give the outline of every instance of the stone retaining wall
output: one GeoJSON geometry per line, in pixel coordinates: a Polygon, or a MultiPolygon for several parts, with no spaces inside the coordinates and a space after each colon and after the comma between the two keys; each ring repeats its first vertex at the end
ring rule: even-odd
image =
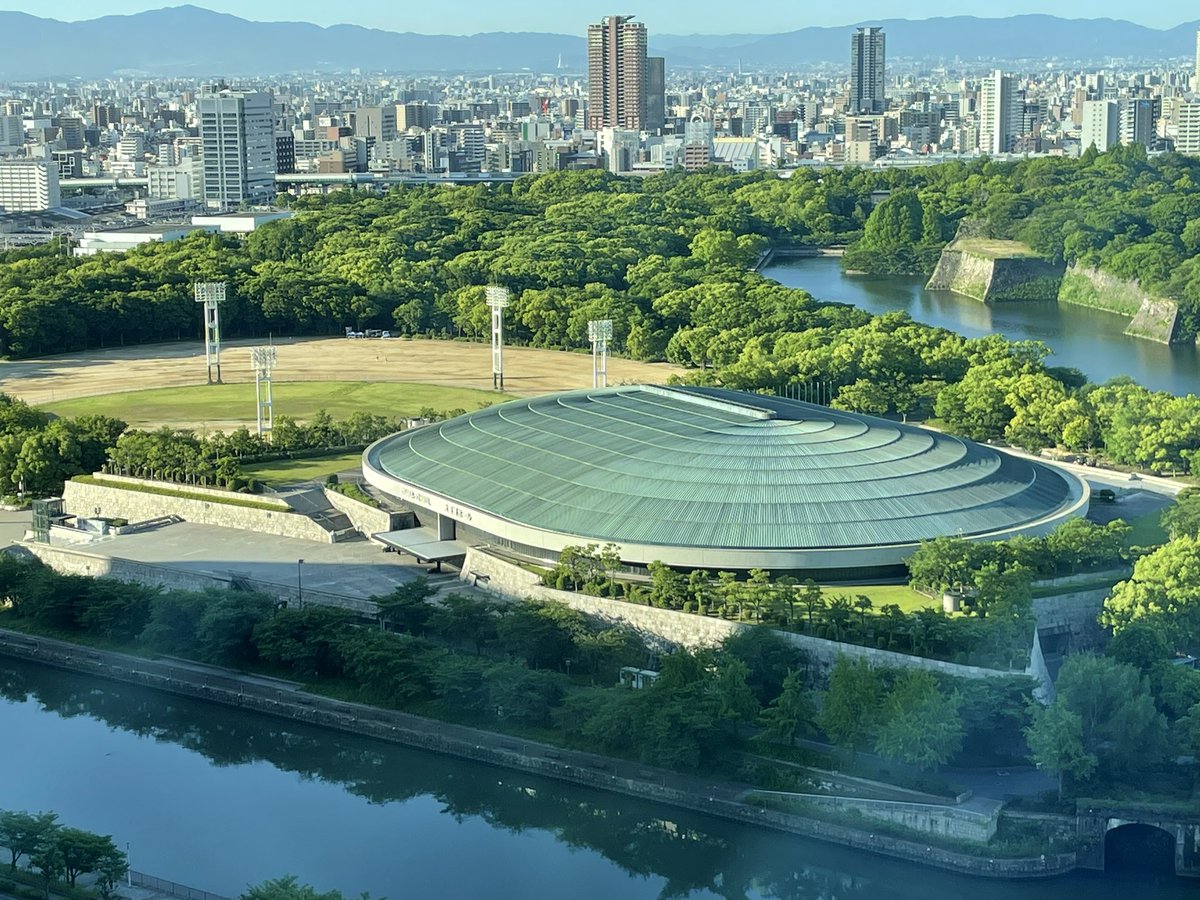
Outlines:
{"type": "Polygon", "coordinates": [[[399,527],[397,521],[398,515],[366,504],[323,486],[324,495],[334,509],[346,515],[359,533],[367,537],[378,533],[391,531],[399,527]]]}
{"type": "Polygon", "coordinates": [[[1075,853],[1013,859],[989,859],[794,814],[770,810],[708,794],[710,781],[699,782],[695,791],[666,785],[677,774],[647,769],[652,779],[626,778],[610,770],[622,762],[387,710],[349,703],[315,695],[289,695],[228,672],[229,688],[210,683],[205,674],[161,660],[151,660],[0,630],[0,654],[121,682],[134,684],[323,727],[528,772],[555,779],[622,794],[747,824],[832,843],[915,863],[983,877],[1015,879],[1045,878],[1069,872],[1076,867],[1075,853]]]}
{"type": "MultiPolygon", "coordinates": [[[[675,646],[693,648],[716,645],[728,637],[748,629],[762,627],[715,617],[658,608],[553,589],[542,585],[537,575],[489,554],[478,548],[470,548],[460,578],[479,587],[508,597],[539,599],[562,603],[589,615],[631,627],[665,648],[675,646]]],[[[873,666],[924,669],[963,678],[986,678],[1020,674],[917,657],[891,651],[828,640],[791,632],[775,630],[782,639],[804,651],[816,669],[812,674],[821,683],[840,655],[865,659],[873,666]]]]}
{"type": "Polygon", "coordinates": [[[948,290],[987,303],[1033,300],[1053,300],[1058,296],[1064,268],[1040,259],[1023,257],[997,258],[947,247],[941,255],[937,266],[927,285],[929,290],[948,290]]]}
{"type": "MultiPolygon", "coordinates": [[[[277,511],[212,502],[206,500],[174,497],[111,486],[68,481],[63,489],[64,511],[78,516],[122,518],[135,522],[171,515],[176,515],[189,522],[327,543],[332,542],[331,534],[311,519],[285,508],[277,511]]],[[[157,487],[179,490],[180,486],[148,482],[157,487]]]]}
{"type": "Polygon", "coordinates": [[[1036,598],[1033,602],[1033,612],[1039,629],[1046,631],[1065,631],[1071,635],[1070,647],[1073,651],[1103,648],[1107,639],[1107,634],[1097,621],[1105,600],[1111,589],[1101,588],[1036,598]]]}
{"type": "Polygon", "coordinates": [[[1131,317],[1131,321],[1125,330],[1125,334],[1165,343],[1171,343],[1180,339],[1178,305],[1173,299],[1153,296],[1143,289],[1137,281],[1125,279],[1094,268],[1073,265],[1066,270],[1058,296],[1059,302],[1099,309],[1131,317]]]}
{"type": "Polygon", "coordinates": [[[820,795],[778,794],[759,792],[766,796],[791,797],[810,805],[840,812],[857,812],[865,818],[894,823],[919,832],[958,839],[988,843],[996,833],[1001,803],[997,803],[990,814],[965,809],[955,806],[820,795]]]}

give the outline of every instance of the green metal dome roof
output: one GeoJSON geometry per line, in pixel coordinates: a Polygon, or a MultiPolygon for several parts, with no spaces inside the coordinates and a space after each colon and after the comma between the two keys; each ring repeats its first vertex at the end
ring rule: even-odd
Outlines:
{"type": "Polygon", "coordinates": [[[897,546],[946,534],[983,535],[1025,527],[1066,509],[1078,496],[1065,476],[1052,468],[949,435],[891,421],[791,400],[718,389],[636,385],[569,392],[513,401],[383,439],[367,452],[366,465],[398,480],[507,521],[591,541],[693,547],[774,549],[897,546]]]}

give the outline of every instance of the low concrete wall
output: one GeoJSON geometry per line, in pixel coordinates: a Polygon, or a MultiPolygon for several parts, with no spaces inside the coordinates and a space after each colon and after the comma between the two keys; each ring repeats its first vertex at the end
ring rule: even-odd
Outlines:
{"type": "MultiPolygon", "coordinates": [[[[132,582],[171,589],[194,591],[216,588],[227,589],[231,587],[232,576],[224,577],[97,554],[75,549],[23,541],[15,543],[13,553],[26,552],[36,557],[56,572],[67,575],[80,575],[132,582]]],[[[377,615],[377,605],[369,601],[306,588],[302,597],[304,604],[328,606],[350,610],[368,617],[377,615]]],[[[296,586],[242,578],[242,582],[255,591],[285,602],[296,607],[301,599],[296,586]]]]}
{"type": "Polygon", "coordinates": [[[955,806],[820,795],[755,792],[756,795],[794,798],[812,806],[843,812],[857,812],[865,818],[894,823],[919,832],[958,839],[988,843],[996,833],[1001,803],[988,813],[970,810],[955,806]]]}
{"type": "MultiPolygon", "coordinates": [[[[536,575],[476,548],[468,550],[460,578],[476,586],[508,597],[537,599],[562,603],[589,615],[631,627],[664,647],[679,646],[693,648],[716,645],[728,637],[748,629],[762,627],[715,617],[658,608],[552,589],[542,585],[536,575]]],[[[811,674],[822,683],[839,656],[866,659],[873,666],[924,669],[963,678],[986,678],[1020,674],[946,662],[776,630],[782,639],[804,651],[817,671],[811,674]]]]}
{"type": "Polygon", "coordinates": [[[324,495],[334,509],[346,515],[359,533],[368,537],[374,534],[393,530],[398,527],[396,521],[400,514],[393,514],[384,510],[370,506],[323,486],[324,495]]]}
{"type": "MultiPolygon", "coordinates": [[[[311,519],[292,511],[286,507],[278,511],[211,502],[206,500],[173,497],[108,486],[69,481],[65,484],[63,495],[65,511],[78,516],[93,517],[99,507],[99,516],[123,518],[135,522],[176,514],[185,521],[326,543],[332,542],[331,534],[311,519]]],[[[150,482],[155,486],[173,489],[182,489],[178,486],[150,482]]]]}

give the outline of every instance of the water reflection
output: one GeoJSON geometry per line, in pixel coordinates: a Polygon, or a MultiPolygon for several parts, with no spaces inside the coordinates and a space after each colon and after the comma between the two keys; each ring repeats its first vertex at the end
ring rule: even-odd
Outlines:
{"type": "Polygon", "coordinates": [[[1050,364],[1080,368],[1092,381],[1102,382],[1119,375],[1127,375],[1152,388],[1181,394],[1200,392],[1200,356],[1195,345],[1168,346],[1123,335],[1128,318],[1107,312],[1052,302],[1027,302],[987,305],[949,292],[924,290],[924,279],[902,276],[845,276],[838,259],[829,257],[790,261],[766,267],[762,273],[788,286],[805,289],[818,299],[849,303],[875,313],[906,310],[915,320],[939,326],[973,337],[999,332],[1013,339],[1042,340],[1055,352],[1050,364]]]}
{"type": "MultiPolygon", "coordinates": [[[[323,887],[392,896],[517,898],[529,896],[787,898],[857,898],[1006,900],[1063,896],[1065,891],[1085,891],[1096,898],[1127,896],[1130,884],[1077,877],[1033,886],[980,882],[517,773],[391,746],[256,715],[15,662],[0,660],[0,734],[5,735],[7,765],[0,773],[0,807],[58,810],[64,820],[133,842],[135,868],[234,895],[250,882],[289,871],[323,887]]],[[[1183,897],[1181,883],[1165,880],[1157,896],[1183,897]]]]}

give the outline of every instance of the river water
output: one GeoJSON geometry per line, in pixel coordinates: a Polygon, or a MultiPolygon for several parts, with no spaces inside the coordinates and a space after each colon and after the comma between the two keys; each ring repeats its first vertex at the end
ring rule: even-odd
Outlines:
{"type": "Polygon", "coordinates": [[[133,868],[235,898],[249,884],[288,873],[321,889],[399,898],[695,898],[870,898],[874,900],[1043,900],[1071,896],[1110,900],[1132,896],[1177,900],[1195,896],[1195,885],[1168,877],[1079,875],[1031,884],[995,883],[962,877],[501,769],[420,752],[227,708],[0,658],[0,736],[5,757],[0,772],[0,809],[54,810],[65,823],[110,835],[130,852],[133,868]]]}
{"type": "Polygon", "coordinates": [[[804,289],[819,300],[849,303],[876,314],[899,310],[908,312],[914,320],[945,328],[972,338],[997,332],[1013,339],[1042,340],[1054,351],[1049,364],[1079,368],[1093,381],[1101,382],[1123,374],[1148,387],[1178,394],[1200,393],[1200,354],[1194,344],[1169,346],[1123,335],[1128,318],[1103,311],[1053,302],[1025,302],[988,305],[950,292],[925,290],[923,278],[903,276],[866,276],[845,274],[837,257],[819,257],[779,262],[762,269],[762,274],[787,286],[804,289]]]}

